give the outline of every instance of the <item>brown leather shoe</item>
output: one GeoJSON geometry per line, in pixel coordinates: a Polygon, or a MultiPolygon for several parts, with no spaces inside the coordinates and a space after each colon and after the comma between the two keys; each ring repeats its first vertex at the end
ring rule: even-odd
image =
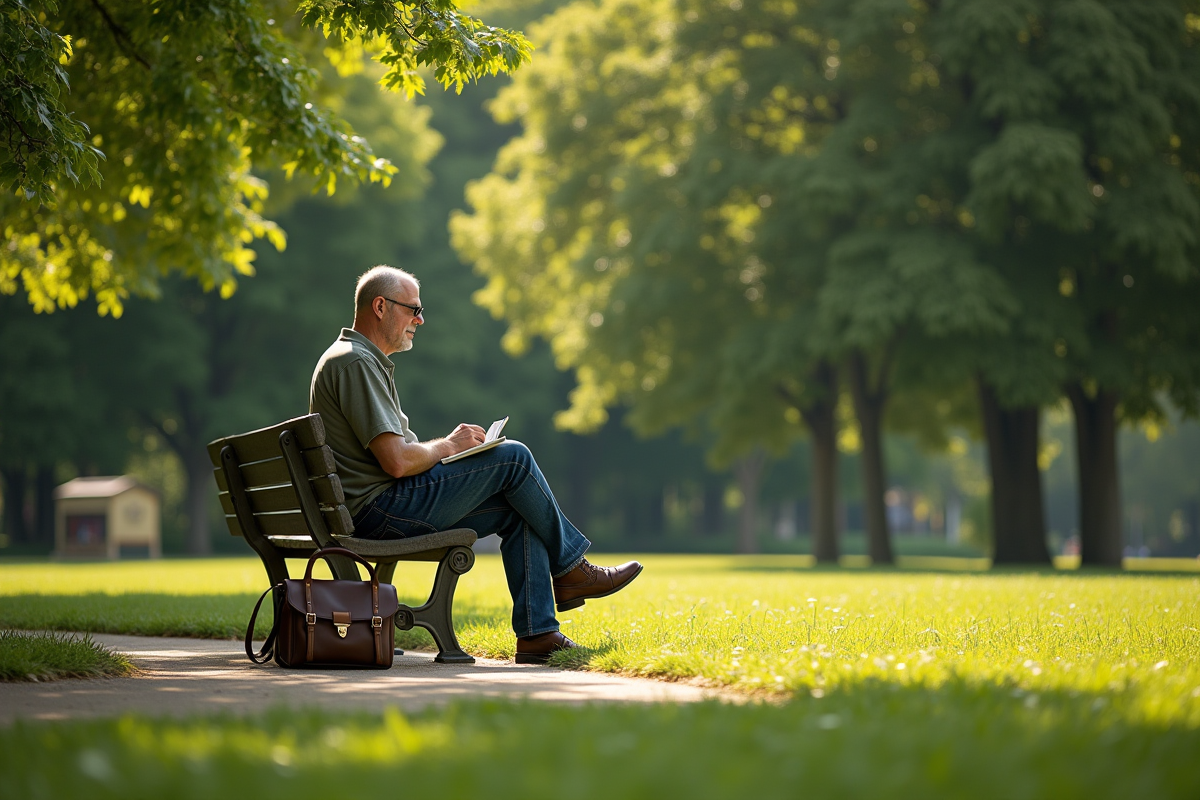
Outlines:
{"type": "Polygon", "coordinates": [[[559,631],[553,631],[541,635],[517,639],[516,664],[543,664],[547,662],[552,654],[557,651],[575,648],[579,646],[559,631]]]}
{"type": "Polygon", "coordinates": [[[585,558],[577,567],[567,574],[553,580],[553,589],[557,611],[561,612],[571,610],[584,605],[585,600],[608,596],[622,589],[642,571],[643,567],[639,562],[633,561],[614,567],[600,567],[590,564],[585,558]]]}

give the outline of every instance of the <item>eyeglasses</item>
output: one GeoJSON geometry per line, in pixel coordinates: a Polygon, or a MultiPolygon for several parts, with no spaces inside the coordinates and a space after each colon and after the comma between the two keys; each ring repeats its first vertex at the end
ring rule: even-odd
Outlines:
{"type": "Polygon", "coordinates": [[[410,310],[413,314],[414,317],[418,317],[422,316],[425,307],[420,305],[415,306],[399,302],[386,297],[382,297],[387,301],[410,310]]]}

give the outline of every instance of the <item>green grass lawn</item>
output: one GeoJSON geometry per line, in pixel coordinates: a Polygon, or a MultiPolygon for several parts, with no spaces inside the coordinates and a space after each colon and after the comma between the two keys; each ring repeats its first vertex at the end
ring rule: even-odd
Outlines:
{"type": "MultiPolygon", "coordinates": [[[[366,785],[385,785],[403,772],[402,785],[434,789],[441,769],[451,773],[456,794],[547,795],[552,786],[569,785],[580,797],[597,794],[618,774],[638,779],[638,797],[674,791],[698,797],[753,793],[953,797],[1200,797],[1200,574],[1021,571],[814,569],[804,557],[649,556],[645,573],[627,590],[563,615],[563,630],[588,649],[564,659],[570,666],[722,685],[770,702],[678,708],[549,708],[533,705],[467,704],[452,711],[402,717],[277,714],[248,721],[202,719],[182,722],[134,720],[51,726],[23,725],[0,734],[0,758],[34,766],[32,750],[79,760],[76,768],[43,785],[49,794],[79,790],[107,775],[126,797],[175,792],[196,769],[212,778],[198,796],[214,796],[244,777],[265,774],[254,793],[280,797],[290,785],[304,797],[326,796],[339,780],[334,766],[343,750],[366,785]],[[520,759],[517,744],[534,747],[537,757],[520,759]],[[134,769],[152,755],[153,770],[134,769]]],[[[91,565],[0,564],[0,627],[238,636],[265,578],[255,559],[216,559],[91,565]]],[[[461,583],[455,611],[462,645],[477,655],[508,657],[514,650],[507,594],[498,558],[483,556],[461,583]]],[[[430,583],[431,565],[404,565],[396,583],[407,602],[417,602],[430,583]]]]}
{"type": "Polygon", "coordinates": [[[0,631],[0,681],[39,681],[66,678],[83,678],[130,675],[134,672],[133,664],[123,655],[114,653],[87,637],[76,637],[58,633],[6,631],[0,631]]]}
{"type": "Polygon", "coordinates": [[[0,797],[33,800],[84,797],[159,800],[164,797],[317,800],[348,797],[439,797],[499,800],[667,798],[859,798],[909,800],[931,798],[1093,800],[1099,798],[1192,800],[1200,794],[1198,729],[1131,722],[1110,707],[1096,708],[1094,698],[1050,693],[1034,706],[995,687],[954,685],[934,691],[874,682],[818,700],[807,697],[785,704],[566,707],[532,703],[474,702],[406,717],[391,709],[374,715],[278,711],[250,718],[216,717],[179,721],[135,718],[66,724],[18,724],[0,733],[0,797]]]}

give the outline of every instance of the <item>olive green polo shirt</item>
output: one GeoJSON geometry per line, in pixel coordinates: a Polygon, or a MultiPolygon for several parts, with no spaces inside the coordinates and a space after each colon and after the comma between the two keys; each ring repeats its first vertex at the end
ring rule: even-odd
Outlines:
{"type": "Polygon", "coordinates": [[[394,363],[368,338],[350,328],[343,328],[339,337],[327,350],[318,362],[311,382],[309,412],[321,414],[326,434],[326,443],[332,450],[346,497],[346,505],[352,516],[395,481],[383,469],[367,445],[379,434],[389,432],[403,436],[406,442],[415,443],[419,438],[409,429],[407,416],[402,412],[394,381],[394,363]]]}

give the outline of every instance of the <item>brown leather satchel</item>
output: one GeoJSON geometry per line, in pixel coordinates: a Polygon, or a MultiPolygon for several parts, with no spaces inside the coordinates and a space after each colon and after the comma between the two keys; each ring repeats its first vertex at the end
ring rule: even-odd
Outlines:
{"type": "Polygon", "coordinates": [[[315,552],[309,559],[303,580],[288,579],[268,589],[258,600],[248,626],[245,641],[247,655],[255,664],[264,664],[272,658],[283,668],[390,668],[393,662],[394,618],[399,606],[395,586],[378,582],[374,568],[355,553],[343,548],[330,547],[315,552]],[[348,557],[366,566],[371,581],[337,580],[313,580],[312,575],[315,560],[335,555],[348,557]],[[268,593],[275,593],[275,621],[269,636],[258,654],[253,653],[252,639],[259,608],[268,593]]]}

